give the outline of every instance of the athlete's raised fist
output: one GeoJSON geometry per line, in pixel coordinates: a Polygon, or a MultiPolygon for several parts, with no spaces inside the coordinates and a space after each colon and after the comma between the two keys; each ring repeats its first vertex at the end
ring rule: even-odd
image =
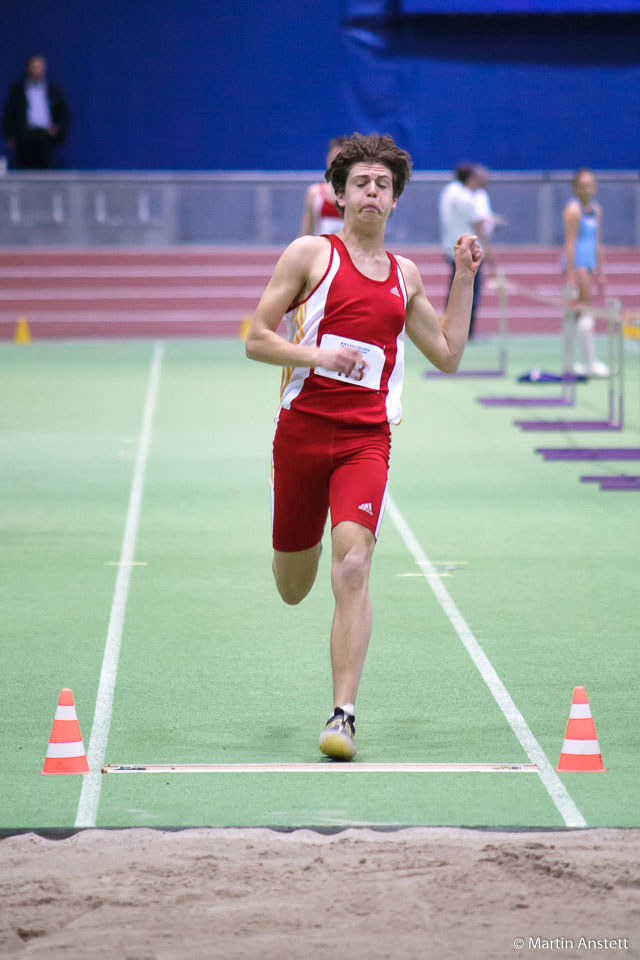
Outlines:
{"type": "Polygon", "coordinates": [[[483,252],[479,242],[477,236],[461,235],[458,239],[454,247],[454,257],[457,271],[469,271],[475,275],[479,269],[483,256],[483,252]]]}

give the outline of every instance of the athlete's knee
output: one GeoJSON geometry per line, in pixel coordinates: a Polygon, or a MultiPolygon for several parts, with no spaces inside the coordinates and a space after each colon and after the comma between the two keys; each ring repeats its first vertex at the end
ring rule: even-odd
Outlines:
{"type": "Polygon", "coordinates": [[[297,605],[307,596],[315,580],[320,549],[316,548],[315,555],[311,555],[311,551],[305,551],[304,559],[299,557],[294,565],[288,557],[284,563],[281,557],[275,556],[272,566],[277,589],[283,601],[289,605],[297,605]]]}
{"type": "Polygon", "coordinates": [[[310,590],[312,584],[305,586],[293,581],[290,579],[279,578],[276,574],[275,580],[277,589],[282,600],[288,605],[297,605],[306,597],[310,590]]]}
{"type": "Polygon", "coordinates": [[[366,589],[368,585],[371,557],[369,552],[363,545],[354,545],[342,555],[334,558],[332,565],[332,582],[336,590],[356,591],[366,589]]]}

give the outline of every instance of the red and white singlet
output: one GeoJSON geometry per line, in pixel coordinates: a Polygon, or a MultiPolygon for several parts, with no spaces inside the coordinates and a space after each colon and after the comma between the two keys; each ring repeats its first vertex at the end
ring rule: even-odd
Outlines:
{"type": "Polygon", "coordinates": [[[317,184],[317,188],[314,192],[313,207],[313,217],[314,231],[316,235],[332,234],[337,232],[343,227],[343,216],[336,206],[334,201],[329,198],[328,193],[329,185],[325,182],[317,184]]]}
{"type": "Polygon", "coordinates": [[[333,234],[327,238],[331,244],[330,262],[323,278],[305,300],[292,306],[285,316],[288,339],[295,343],[332,349],[347,346],[357,346],[365,361],[364,369],[360,364],[349,377],[321,368],[296,367],[283,369],[281,391],[281,408],[321,415],[344,423],[359,424],[399,423],[401,416],[401,394],[404,370],[404,344],[407,292],[401,269],[393,256],[387,252],[391,269],[386,280],[379,281],[366,277],[355,267],[342,240],[333,234]]]}

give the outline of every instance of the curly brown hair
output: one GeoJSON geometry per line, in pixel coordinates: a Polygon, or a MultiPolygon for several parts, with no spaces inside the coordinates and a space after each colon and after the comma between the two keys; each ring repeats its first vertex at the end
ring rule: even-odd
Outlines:
{"type": "Polygon", "coordinates": [[[397,146],[391,136],[374,133],[366,135],[355,133],[350,137],[346,138],[339,153],[335,158],[325,174],[325,179],[332,184],[334,192],[344,194],[349,171],[353,165],[359,162],[384,164],[390,169],[393,179],[393,198],[399,197],[411,176],[412,162],[410,154],[397,146]]]}

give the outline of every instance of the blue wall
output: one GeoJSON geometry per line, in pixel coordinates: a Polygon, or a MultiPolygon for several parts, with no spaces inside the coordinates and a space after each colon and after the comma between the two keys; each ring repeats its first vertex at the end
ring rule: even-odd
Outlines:
{"type": "Polygon", "coordinates": [[[449,169],[462,160],[483,161],[490,167],[506,170],[563,169],[587,166],[602,169],[638,169],[640,122],[640,17],[464,17],[421,17],[394,19],[365,18],[343,31],[350,57],[357,62],[348,91],[348,105],[356,126],[363,126],[371,115],[383,115],[379,125],[393,133],[412,151],[421,169],[449,169]],[[366,70],[367,61],[376,63],[376,70],[366,70]]]}
{"type": "Polygon", "coordinates": [[[21,74],[27,54],[41,52],[48,56],[50,76],[66,89],[75,120],[65,156],[70,167],[93,169],[317,169],[324,160],[327,140],[347,121],[337,89],[341,61],[338,6],[334,1],[303,5],[297,0],[111,0],[101,3],[73,0],[3,0],[2,54],[0,58],[0,89],[21,74]]]}
{"type": "Polygon", "coordinates": [[[48,56],[51,77],[65,87],[74,116],[73,130],[60,158],[64,165],[80,169],[319,169],[329,136],[358,129],[390,131],[412,153],[418,169],[449,169],[461,159],[481,160],[495,169],[547,169],[589,165],[602,169],[637,168],[640,127],[640,46],[637,42],[639,18],[591,17],[456,18],[444,17],[393,18],[388,0],[317,0],[302,4],[297,0],[108,0],[100,5],[78,0],[4,0],[0,60],[0,91],[19,75],[29,52],[48,56]]]}

